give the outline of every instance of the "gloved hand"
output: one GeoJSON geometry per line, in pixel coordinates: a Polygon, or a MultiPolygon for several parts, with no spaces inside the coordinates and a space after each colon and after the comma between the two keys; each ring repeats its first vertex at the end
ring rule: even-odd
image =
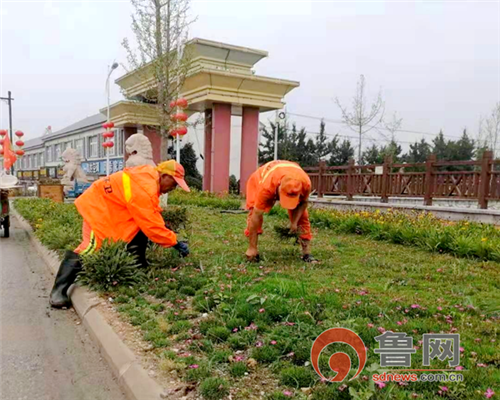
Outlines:
{"type": "Polygon", "coordinates": [[[176,249],[181,257],[186,257],[190,254],[188,246],[186,242],[179,242],[172,248],[176,249]]]}

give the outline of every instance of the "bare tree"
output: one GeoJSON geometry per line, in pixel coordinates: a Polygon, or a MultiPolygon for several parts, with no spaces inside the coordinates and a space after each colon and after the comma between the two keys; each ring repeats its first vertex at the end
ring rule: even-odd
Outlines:
{"type": "Polygon", "coordinates": [[[403,120],[403,118],[399,118],[397,114],[397,112],[394,112],[390,121],[386,121],[386,120],[383,121],[384,129],[390,133],[390,137],[389,140],[393,142],[396,142],[396,132],[400,130],[402,126],[403,120]]]}
{"type": "MultiPolygon", "coordinates": [[[[131,0],[134,10],[132,17],[132,28],[135,38],[135,49],[126,38],[122,43],[127,52],[127,56],[130,69],[135,70],[140,80],[144,82],[149,82],[153,79],[150,89],[142,95],[142,101],[156,105],[162,138],[168,138],[172,123],[170,119],[170,101],[178,99],[191,63],[191,56],[183,49],[187,40],[189,26],[195,21],[189,19],[190,0],[131,0]]],[[[168,145],[162,145],[161,152],[162,160],[168,158],[168,145]]]]}
{"type": "Polygon", "coordinates": [[[497,151],[497,147],[500,142],[500,101],[493,108],[489,117],[480,117],[478,131],[478,141],[479,147],[492,149],[495,158],[497,151]]]}
{"type": "Polygon", "coordinates": [[[362,159],[362,138],[366,133],[380,125],[383,119],[385,105],[381,95],[381,91],[380,90],[376,98],[368,107],[365,91],[365,79],[364,75],[360,75],[360,79],[358,80],[356,93],[352,101],[352,110],[348,111],[346,107],[342,106],[338,98],[334,99],[341,111],[343,120],[351,129],[359,134],[358,155],[358,161],[361,165],[362,159]]]}

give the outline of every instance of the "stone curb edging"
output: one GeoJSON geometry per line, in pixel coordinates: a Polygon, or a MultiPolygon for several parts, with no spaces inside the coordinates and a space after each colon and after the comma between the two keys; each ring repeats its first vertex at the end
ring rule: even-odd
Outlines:
{"type": "MultiPolygon", "coordinates": [[[[165,397],[161,386],[148,375],[134,354],[123,342],[101,314],[95,307],[100,302],[88,289],[73,285],[70,295],[74,308],[93,339],[97,343],[102,354],[110,366],[114,375],[130,400],[157,400],[165,397]]],[[[14,208],[11,203],[10,213],[19,221],[21,226],[27,233],[36,250],[49,269],[52,275],[56,275],[60,264],[60,260],[56,252],[47,249],[34,234],[32,227],[14,208]]]]}

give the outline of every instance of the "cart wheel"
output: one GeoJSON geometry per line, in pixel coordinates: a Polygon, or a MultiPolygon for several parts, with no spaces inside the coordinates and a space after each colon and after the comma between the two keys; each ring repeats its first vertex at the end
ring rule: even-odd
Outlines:
{"type": "Polygon", "coordinates": [[[4,238],[9,238],[10,236],[10,217],[8,216],[7,215],[4,219],[3,224],[4,234],[4,238]]]}

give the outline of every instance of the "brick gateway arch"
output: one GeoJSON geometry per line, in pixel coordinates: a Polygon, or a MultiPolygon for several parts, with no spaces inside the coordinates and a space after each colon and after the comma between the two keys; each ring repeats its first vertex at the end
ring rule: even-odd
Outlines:
{"type": "MultiPolygon", "coordinates": [[[[191,71],[186,78],[180,94],[189,101],[188,115],[205,113],[205,132],[203,189],[213,192],[223,192],[229,189],[230,142],[231,134],[231,116],[236,115],[242,117],[242,128],[240,166],[240,189],[243,194],[247,180],[258,164],[259,113],[283,108],[285,95],[298,86],[299,82],[266,77],[257,75],[252,68],[259,61],[269,55],[266,51],[252,49],[197,38],[188,42],[185,46],[192,58],[191,71]]],[[[145,93],[153,89],[155,84],[153,79],[145,79],[144,71],[133,71],[115,80],[121,88],[126,98],[136,101],[121,101],[111,106],[110,114],[115,126],[124,128],[126,138],[140,129],[149,137],[153,144],[155,162],[160,161],[160,147],[166,145],[156,130],[158,122],[154,105],[143,102],[145,93]]]]}

